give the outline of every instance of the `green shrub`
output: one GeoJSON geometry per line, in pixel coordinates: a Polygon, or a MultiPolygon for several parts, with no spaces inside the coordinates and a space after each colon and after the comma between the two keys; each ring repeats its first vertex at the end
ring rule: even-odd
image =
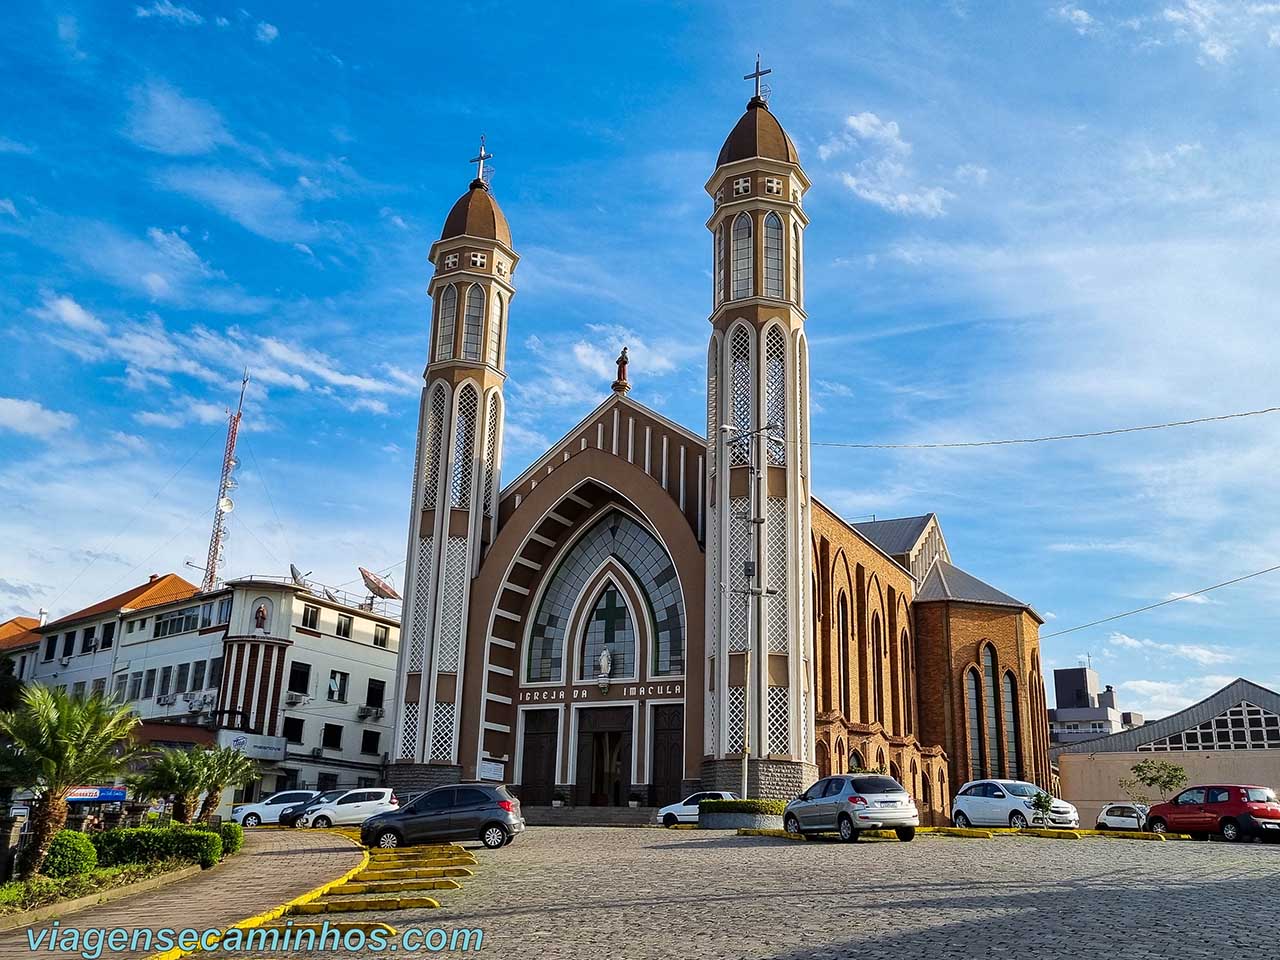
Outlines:
{"type": "Polygon", "coordinates": [[[51,843],[41,871],[45,875],[52,878],[63,878],[88,873],[97,867],[97,854],[93,844],[87,835],[76,830],[64,829],[55,835],[51,843]]]}
{"type": "Polygon", "coordinates": [[[161,828],[129,828],[108,830],[92,835],[93,843],[97,850],[99,863],[105,866],[135,863],[147,863],[171,859],[178,859],[197,862],[204,868],[212,867],[222,858],[223,842],[221,835],[209,829],[201,829],[184,826],[161,828]]]}
{"type": "Polygon", "coordinates": [[[700,813],[743,813],[780,816],[784,813],[787,804],[786,800],[758,799],[747,799],[743,800],[702,800],[698,805],[700,813]]]}
{"type": "Polygon", "coordinates": [[[222,852],[223,857],[231,856],[236,853],[242,848],[244,840],[244,830],[242,826],[234,821],[226,820],[216,827],[212,825],[203,823],[193,824],[192,828],[218,833],[222,840],[223,847],[222,852]]]}
{"type": "Polygon", "coordinates": [[[41,907],[98,893],[160,875],[190,865],[180,861],[163,861],[158,863],[129,865],[96,869],[88,873],[59,879],[38,875],[27,881],[14,881],[0,885],[0,916],[27,912],[41,907]]]}

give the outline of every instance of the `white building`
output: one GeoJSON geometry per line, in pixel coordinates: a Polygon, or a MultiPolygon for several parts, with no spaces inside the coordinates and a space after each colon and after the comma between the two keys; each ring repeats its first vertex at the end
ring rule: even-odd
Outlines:
{"type": "Polygon", "coordinates": [[[228,582],[208,593],[170,573],[39,628],[41,639],[32,680],[81,694],[106,691],[131,704],[143,720],[142,737],[150,742],[233,744],[261,761],[263,781],[244,792],[249,797],[296,785],[321,789],[379,785],[391,733],[391,719],[385,712],[394,678],[399,638],[398,614],[383,601],[361,600],[278,577],[248,577],[228,582]]]}

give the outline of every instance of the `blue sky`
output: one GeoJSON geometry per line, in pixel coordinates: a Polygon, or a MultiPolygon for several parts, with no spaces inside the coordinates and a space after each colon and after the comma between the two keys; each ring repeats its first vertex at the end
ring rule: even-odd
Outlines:
{"type": "MultiPolygon", "coordinates": [[[[773,70],[771,105],[796,142],[811,180],[806,258],[817,441],[906,443],[1031,436],[1204,416],[1275,405],[1280,120],[1280,4],[1215,0],[790,4],[620,4],[367,4],[354,14],[323,4],[231,4],[145,0],[136,4],[32,3],[10,17],[0,44],[0,350],[0,617],[48,606],[56,615],[162,571],[203,559],[227,407],[244,365],[252,372],[226,573],[283,572],[291,560],[330,584],[352,581],[357,563],[398,575],[403,557],[417,394],[426,351],[428,247],[467,180],[480,133],[495,154],[493,184],[522,257],[511,316],[507,478],[606,395],[617,348],[630,345],[636,398],[700,430],[710,285],[705,180],[750,91],[742,80],[759,48],[773,70]]],[[[1266,567],[1280,557],[1280,417],[1261,417],[1218,425],[1041,446],[948,451],[814,450],[816,493],[849,518],[938,512],[956,562],[1040,609],[1048,633],[1266,567]]],[[[1275,575],[1116,623],[1044,641],[1047,663],[1068,667],[1087,651],[1127,708],[1167,713],[1239,675],[1277,686],[1275,575]]]]}

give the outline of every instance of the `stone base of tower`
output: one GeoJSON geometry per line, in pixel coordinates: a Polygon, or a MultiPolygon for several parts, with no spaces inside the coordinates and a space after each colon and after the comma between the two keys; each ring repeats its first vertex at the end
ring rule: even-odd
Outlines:
{"type": "Polygon", "coordinates": [[[460,765],[398,762],[389,764],[384,769],[384,781],[387,786],[400,793],[427,790],[435,787],[457,783],[462,780],[462,769],[460,765]]]}
{"type": "MultiPolygon", "coordinates": [[[[753,759],[749,761],[747,794],[749,798],[791,800],[818,779],[816,764],[798,761],[771,759],[753,759]]],[[[701,789],[740,792],[742,781],[742,763],[740,759],[704,760],[702,766],[701,789]]]]}

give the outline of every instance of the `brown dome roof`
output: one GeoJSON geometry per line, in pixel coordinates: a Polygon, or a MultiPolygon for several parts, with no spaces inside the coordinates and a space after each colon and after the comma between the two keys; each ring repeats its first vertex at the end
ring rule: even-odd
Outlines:
{"type": "Polygon", "coordinates": [[[447,216],[440,239],[444,240],[464,235],[494,240],[511,247],[511,235],[506,219],[490,192],[487,184],[481,179],[472,180],[468,192],[458,199],[447,216]]]}
{"type": "Polygon", "coordinates": [[[720,151],[717,162],[717,166],[745,159],[758,157],[799,164],[797,149],[777,119],[772,115],[763,99],[755,97],[748,103],[746,111],[729,134],[720,151]]]}

